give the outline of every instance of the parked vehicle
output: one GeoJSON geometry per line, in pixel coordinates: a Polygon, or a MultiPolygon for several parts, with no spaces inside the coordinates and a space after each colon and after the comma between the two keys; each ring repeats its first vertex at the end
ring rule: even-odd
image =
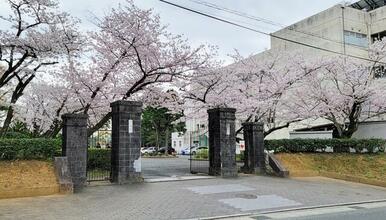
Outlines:
{"type": "Polygon", "coordinates": [[[190,147],[187,147],[183,149],[181,151],[182,156],[183,155],[190,155],[190,147]]]}
{"type": "Polygon", "coordinates": [[[157,151],[156,147],[149,147],[143,150],[141,148],[141,153],[143,154],[148,153],[146,154],[151,154],[157,152],[157,151]]]}
{"type": "Polygon", "coordinates": [[[208,147],[204,146],[199,146],[201,147],[195,147],[191,149],[191,153],[192,155],[196,155],[197,153],[198,152],[202,150],[208,150],[208,147]]]}
{"type": "MultiPolygon", "coordinates": [[[[168,147],[167,153],[170,154],[171,154],[175,153],[175,149],[171,147],[168,147]]],[[[165,151],[166,147],[161,147],[158,151],[158,153],[165,154],[165,151]]]]}

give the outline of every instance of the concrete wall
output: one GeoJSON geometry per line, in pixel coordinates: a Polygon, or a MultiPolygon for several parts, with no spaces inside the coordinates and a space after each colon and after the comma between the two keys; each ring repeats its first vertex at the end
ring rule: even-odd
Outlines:
{"type": "MultiPolygon", "coordinates": [[[[290,128],[285,128],[274,132],[266,137],[266,139],[272,139],[305,138],[332,138],[332,131],[304,132],[294,132],[294,128],[301,128],[301,125],[306,125],[306,123],[302,122],[291,126],[290,128]]],[[[363,139],[368,138],[377,138],[386,139],[386,121],[374,121],[372,122],[366,122],[359,124],[357,132],[354,133],[353,138],[363,139]]],[[[313,124],[324,124],[329,121],[315,120],[313,124]]],[[[302,127],[304,128],[312,126],[310,123],[308,126],[302,127]]]]}
{"type": "Polygon", "coordinates": [[[289,132],[290,139],[332,139],[332,131],[310,131],[308,132],[289,132]]]}
{"type": "Polygon", "coordinates": [[[380,8],[379,8],[370,12],[369,18],[371,23],[371,27],[370,28],[371,34],[378,33],[383,31],[386,30],[386,21],[385,23],[386,15],[386,7],[382,7],[380,8]]]}
{"type": "MultiPolygon", "coordinates": [[[[370,13],[349,7],[342,8],[342,5],[337,5],[328,9],[294,24],[288,27],[273,33],[273,35],[304,43],[310,45],[341,53],[345,53],[362,57],[367,58],[368,56],[367,48],[357,46],[348,44],[344,44],[344,30],[360,33],[368,35],[368,40],[370,40],[371,33],[370,30],[370,13]]],[[[311,48],[272,37],[271,38],[271,49],[299,50],[306,54],[320,56],[331,55],[331,53],[311,48]]],[[[384,24],[383,28],[386,29],[384,24]]],[[[377,29],[382,29],[381,27],[377,29]]]]}
{"type": "Polygon", "coordinates": [[[356,131],[353,136],[355,138],[379,138],[386,139],[386,121],[379,121],[375,122],[371,122],[361,123],[358,127],[357,133],[356,131]]]}

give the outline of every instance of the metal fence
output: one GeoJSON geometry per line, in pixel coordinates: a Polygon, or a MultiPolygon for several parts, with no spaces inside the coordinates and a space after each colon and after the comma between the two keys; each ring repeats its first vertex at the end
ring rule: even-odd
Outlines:
{"type": "Polygon", "coordinates": [[[95,132],[89,137],[88,142],[88,146],[94,148],[111,148],[111,129],[102,129],[104,130],[99,130],[95,132]]]}
{"type": "Polygon", "coordinates": [[[195,155],[190,154],[190,172],[193,174],[209,174],[209,159],[201,159],[195,158],[195,155]]]}
{"type": "Polygon", "coordinates": [[[111,179],[111,171],[109,170],[95,169],[91,169],[93,170],[87,170],[87,182],[103,181],[110,181],[111,179]]]}
{"type": "Polygon", "coordinates": [[[102,181],[107,181],[111,180],[111,150],[109,149],[90,148],[88,149],[87,162],[87,182],[102,181]]]}

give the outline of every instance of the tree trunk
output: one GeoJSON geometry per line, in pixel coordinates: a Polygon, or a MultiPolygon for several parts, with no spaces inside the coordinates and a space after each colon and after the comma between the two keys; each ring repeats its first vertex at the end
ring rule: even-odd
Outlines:
{"type": "Polygon", "coordinates": [[[351,138],[354,133],[358,130],[359,119],[358,119],[361,113],[362,106],[361,103],[354,103],[352,107],[351,108],[350,114],[348,116],[348,124],[349,125],[345,124],[342,125],[336,122],[334,122],[334,125],[338,132],[339,137],[337,138],[351,138]]]}
{"type": "Polygon", "coordinates": [[[155,134],[156,132],[156,142],[157,152],[159,150],[160,146],[160,140],[158,139],[160,139],[158,130],[157,128],[155,134]]]}
{"type": "Polygon", "coordinates": [[[8,109],[5,121],[4,120],[3,126],[1,130],[1,136],[3,136],[9,129],[11,123],[14,116],[14,110],[13,105],[16,104],[17,101],[21,95],[23,90],[21,90],[19,94],[17,91],[19,90],[17,90],[13,92],[9,108],[8,109]]]}
{"type": "Polygon", "coordinates": [[[104,116],[97,124],[92,127],[88,129],[88,137],[90,137],[93,133],[97,131],[101,128],[111,119],[112,115],[112,113],[110,112],[104,116]]]}
{"type": "Polygon", "coordinates": [[[168,151],[169,139],[169,129],[168,127],[165,131],[165,155],[168,155],[168,151]]]}
{"type": "Polygon", "coordinates": [[[11,105],[8,109],[5,121],[4,120],[3,126],[1,132],[2,137],[8,130],[10,126],[11,122],[12,119],[14,115],[14,111],[12,106],[11,105]]]}
{"type": "Polygon", "coordinates": [[[62,129],[63,125],[61,120],[55,119],[55,120],[51,126],[49,130],[44,133],[43,136],[49,138],[53,138],[57,136],[61,129],[62,129]]]}
{"type": "Polygon", "coordinates": [[[10,105],[8,110],[6,118],[3,124],[3,126],[1,130],[1,136],[3,136],[8,130],[10,126],[12,120],[14,116],[14,110],[12,106],[14,105],[23,94],[24,91],[26,87],[32,80],[35,76],[36,75],[30,75],[25,82],[19,81],[17,85],[12,94],[10,105]]]}

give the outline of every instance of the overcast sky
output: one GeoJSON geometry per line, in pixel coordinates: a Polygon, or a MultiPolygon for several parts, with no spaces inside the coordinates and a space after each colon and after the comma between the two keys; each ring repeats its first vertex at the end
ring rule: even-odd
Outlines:
{"type": "MultiPolygon", "coordinates": [[[[193,45],[198,45],[203,43],[207,43],[219,46],[220,57],[225,58],[236,49],[243,55],[246,56],[260,52],[270,47],[269,37],[245,30],[188,12],[160,2],[159,0],[134,0],[139,7],[147,9],[153,8],[156,13],[160,14],[162,22],[169,25],[169,31],[175,34],[180,34],[189,39],[193,45]]],[[[284,25],[289,25],[317,13],[342,2],[341,0],[245,0],[201,0],[244,13],[269,20],[284,25]]],[[[126,0],[59,0],[62,9],[81,19],[82,21],[82,28],[90,30],[95,29],[91,19],[93,14],[100,16],[108,12],[110,8],[115,7],[120,3],[124,3],[126,0]]],[[[188,0],[168,0],[200,11],[225,18],[253,28],[267,32],[273,32],[282,28],[278,25],[268,25],[264,23],[235,16],[231,14],[206,7],[188,0]]],[[[4,16],[7,12],[7,7],[6,0],[0,0],[0,14],[4,16]]]]}

